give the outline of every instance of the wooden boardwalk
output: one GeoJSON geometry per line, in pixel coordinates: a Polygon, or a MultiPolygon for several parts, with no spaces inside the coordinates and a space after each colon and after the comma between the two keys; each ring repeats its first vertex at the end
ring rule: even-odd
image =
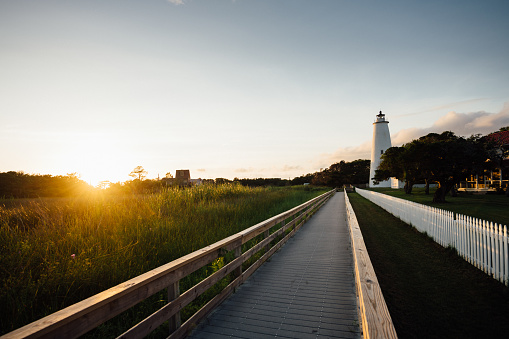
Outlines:
{"type": "Polygon", "coordinates": [[[285,246],[262,266],[228,299],[221,305],[206,319],[199,324],[190,337],[194,339],[241,338],[360,338],[360,331],[351,243],[346,218],[344,195],[338,192],[289,240],[285,246]]]}

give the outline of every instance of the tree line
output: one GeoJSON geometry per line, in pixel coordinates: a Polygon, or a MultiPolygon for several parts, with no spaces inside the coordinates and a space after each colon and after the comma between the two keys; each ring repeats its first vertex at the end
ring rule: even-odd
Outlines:
{"type": "Polygon", "coordinates": [[[91,188],[87,183],[80,179],[76,173],[56,176],[35,174],[35,175],[22,172],[9,171],[0,173],[0,198],[25,198],[48,197],[65,197],[75,195],[91,188]]]}
{"type": "MultiPolygon", "coordinates": [[[[49,197],[65,197],[77,195],[93,191],[94,187],[79,178],[76,173],[56,176],[35,174],[27,174],[23,172],[8,171],[0,173],[0,198],[26,198],[49,197]]],[[[341,161],[321,171],[300,176],[293,179],[271,178],[265,178],[243,179],[235,178],[231,180],[225,178],[203,179],[201,183],[219,185],[229,183],[238,183],[244,186],[254,187],[265,186],[285,186],[309,184],[319,186],[340,187],[346,184],[364,184],[368,182],[369,172],[369,160],[356,160],[352,162],[341,161]]],[[[135,179],[124,182],[113,183],[109,182],[101,182],[99,187],[103,188],[102,192],[114,194],[143,193],[152,193],[161,191],[167,187],[166,181],[155,179],[145,179],[147,173],[142,166],[138,166],[129,174],[135,179]]]]}
{"type": "MultiPolygon", "coordinates": [[[[504,169],[504,159],[509,156],[509,150],[502,144],[489,135],[485,136],[477,135],[466,137],[456,136],[452,131],[446,131],[440,134],[432,133],[414,140],[399,147],[392,147],[385,151],[381,158],[380,164],[375,173],[374,182],[380,182],[394,177],[404,182],[404,190],[407,194],[411,194],[413,185],[423,181],[426,185],[426,193],[429,194],[429,183],[437,183],[438,187],[433,196],[433,201],[438,203],[445,202],[445,198],[448,193],[456,194],[455,186],[471,175],[484,175],[485,170],[492,170],[498,168],[504,169]]],[[[499,131],[507,131],[509,127],[504,127],[499,131]]],[[[506,195],[509,195],[509,189],[506,189],[506,195]]]]}

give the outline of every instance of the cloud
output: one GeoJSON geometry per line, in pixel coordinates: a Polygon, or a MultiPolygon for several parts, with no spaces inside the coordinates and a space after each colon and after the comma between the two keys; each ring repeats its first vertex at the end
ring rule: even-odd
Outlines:
{"type": "Polygon", "coordinates": [[[473,99],[462,101],[451,103],[445,104],[438,106],[433,107],[422,111],[411,113],[406,114],[394,115],[390,116],[393,118],[400,117],[405,117],[410,116],[417,115],[434,111],[444,110],[445,109],[449,109],[458,106],[475,103],[481,101],[488,100],[488,98],[476,98],[478,99],[473,99]]]}
{"type": "Polygon", "coordinates": [[[247,178],[254,178],[269,177],[273,178],[282,177],[286,177],[284,178],[299,176],[306,172],[310,170],[303,167],[299,165],[289,165],[287,164],[285,165],[255,168],[253,167],[242,168],[238,168],[234,169],[234,173],[240,173],[238,177],[247,178]]]}
{"type": "Polygon", "coordinates": [[[321,154],[315,166],[317,168],[325,168],[330,166],[331,164],[339,162],[342,160],[349,161],[360,159],[370,159],[371,155],[371,140],[365,142],[358,146],[350,147],[341,147],[332,153],[327,153],[321,154]]]}
{"type": "Polygon", "coordinates": [[[468,113],[459,113],[452,111],[441,117],[430,127],[424,128],[412,128],[401,130],[391,136],[393,146],[398,146],[425,135],[429,133],[441,133],[444,131],[452,131],[456,134],[462,136],[468,136],[476,134],[480,134],[485,135],[498,130],[502,127],[509,125],[509,103],[506,103],[503,108],[499,113],[488,113],[483,111],[468,113]]]}
{"type": "Polygon", "coordinates": [[[234,172],[239,173],[246,173],[253,172],[253,168],[238,168],[234,170],[234,172]]]}
{"type": "Polygon", "coordinates": [[[205,172],[207,171],[203,168],[200,168],[195,170],[198,172],[205,172]]]}
{"type": "Polygon", "coordinates": [[[184,0],[167,0],[168,2],[173,4],[176,5],[182,5],[184,4],[184,0]]]}
{"type": "Polygon", "coordinates": [[[297,165],[298,166],[284,165],[282,169],[280,169],[284,172],[292,172],[297,170],[301,170],[302,168],[301,166],[297,165]]]}
{"type": "MultiPolygon", "coordinates": [[[[452,131],[456,134],[462,136],[468,136],[478,134],[485,135],[498,130],[502,127],[509,126],[509,102],[507,102],[499,113],[489,113],[484,111],[465,113],[459,113],[452,110],[437,120],[429,127],[422,128],[414,127],[401,130],[391,135],[391,141],[393,146],[399,146],[430,133],[441,133],[445,131],[452,131]]],[[[320,155],[315,163],[317,168],[324,168],[329,166],[342,160],[349,161],[360,159],[370,159],[371,155],[371,139],[358,146],[352,147],[341,147],[332,153],[325,153],[320,155]]]]}

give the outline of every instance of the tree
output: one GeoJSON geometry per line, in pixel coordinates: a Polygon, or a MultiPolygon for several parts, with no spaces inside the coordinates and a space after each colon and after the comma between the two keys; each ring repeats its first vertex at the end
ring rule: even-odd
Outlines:
{"type": "Polygon", "coordinates": [[[438,182],[438,187],[433,198],[433,202],[441,203],[445,201],[445,196],[452,190],[454,195],[454,185],[465,177],[472,174],[482,174],[486,168],[491,166],[487,161],[491,155],[482,139],[478,136],[472,136],[469,138],[457,137],[451,132],[445,132],[439,135],[435,134],[426,136],[423,141],[429,143],[429,151],[427,155],[432,162],[429,165],[431,169],[431,179],[438,182]]]}
{"type": "Polygon", "coordinates": [[[314,175],[313,173],[308,173],[308,174],[300,176],[301,177],[295,177],[295,178],[291,180],[291,185],[300,185],[307,184],[311,183],[312,179],[313,179],[314,175]]]}
{"type": "Polygon", "coordinates": [[[366,184],[369,180],[370,164],[370,160],[362,159],[358,159],[351,162],[347,162],[343,168],[344,180],[345,180],[344,184],[366,184]]]}
{"type": "MultiPolygon", "coordinates": [[[[500,128],[498,132],[491,133],[483,138],[487,148],[490,152],[490,162],[496,167],[500,169],[500,175],[502,176],[509,168],[507,160],[505,160],[509,158],[509,147],[507,147],[507,142],[508,141],[504,140],[503,134],[499,133],[509,131],[509,126],[500,128]]],[[[509,184],[506,188],[505,195],[509,198],[509,184]]],[[[503,189],[502,185],[499,186],[500,190],[503,189]]]]}
{"type": "Polygon", "coordinates": [[[218,185],[224,185],[230,183],[231,183],[231,181],[225,178],[216,178],[215,180],[215,184],[218,185]]]}
{"type": "Polygon", "coordinates": [[[422,181],[426,182],[427,191],[429,194],[430,166],[432,161],[429,157],[432,153],[427,149],[428,145],[422,137],[400,147],[390,147],[382,156],[382,160],[378,168],[375,172],[375,182],[387,180],[393,177],[405,183],[404,190],[406,194],[412,194],[413,185],[417,182],[422,181]]]}
{"type": "Polygon", "coordinates": [[[317,185],[333,187],[341,187],[347,184],[366,184],[369,180],[369,174],[370,160],[359,159],[351,162],[346,162],[343,160],[338,163],[333,164],[328,168],[315,173],[311,182],[313,185],[317,185]]]}
{"type": "Polygon", "coordinates": [[[463,177],[472,173],[481,173],[489,164],[485,161],[491,157],[484,141],[478,136],[473,136],[469,138],[458,137],[453,132],[447,131],[440,134],[431,133],[400,147],[391,148],[384,153],[379,168],[375,175],[375,180],[379,181],[394,177],[405,181],[405,192],[410,193],[412,185],[418,180],[434,181],[438,183],[438,188],[435,192],[433,202],[445,202],[445,197],[463,177]]]}
{"type": "Polygon", "coordinates": [[[128,175],[130,176],[141,181],[142,180],[145,178],[148,173],[147,170],[146,172],[142,166],[138,166],[128,175]]]}
{"type": "Polygon", "coordinates": [[[9,171],[11,172],[0,173],[0,196],[16,198],[51,197],[58,197],[71,196],[76,194],[80,194],[92,187],[79,178],[78,174],[72,173],[65,176],[60,175],[56,176],[35,174],[31,175],[20,172],[9,171]]]}

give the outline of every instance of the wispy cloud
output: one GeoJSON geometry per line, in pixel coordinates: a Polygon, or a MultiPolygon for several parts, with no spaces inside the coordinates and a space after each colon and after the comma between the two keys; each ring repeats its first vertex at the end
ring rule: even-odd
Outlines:
{"type": "Polygon", "coordinates": [[[234,170],[234,172],[239,173],[249,173],[254,171],[253,168],[238,168],[234,170]]]}
{"type": "Polygon", "coordinates": [[[433,107],[420,111],[406,114],[394,115],[393,114],[392,118],[395,118],[411,116],[417,115],[425,113],[447,109],[467,104],[471,104],[477,102],[486,100],[489,98],[479,98],[475,99],[472,99],[468,100],[445,104],[433,107]]]}
{"type": "Polygon", "coordinates": [[[371,140],[365,142],[358,146],[352,147],[341,147],[332,153],[325,153],[321,154],[316,163],[315,168],[324,168],[328,167],[332,164],[336,163],[342,160],[348,161],[352,161],[358,159],[370,159],[371,153],[371,140]]]}
{"type": "Polygon", "coordinates": [[[168,2],[173,4],[176,5],[182,5],[184,4],[184,0],[167,0],[168,2]]]}
{"type": "Polygon", "coordinates": [[[302,168],[302,167],[298,165],[294,166],[290,165],[284,165],[282,169],[280,169],[284,172],[291,172],[299,170],[303,169],[302,168]]]}
{"type": "Polygon", "coordinates": [[[291,177],[298,176],[304,173],[308,170],[299,165],[290,165],[286,164],[279,166],[254,168],[252,167],[238,168],[234,169],[234,172],[237,173],[244,178],[273,177],[291,177]]]}

